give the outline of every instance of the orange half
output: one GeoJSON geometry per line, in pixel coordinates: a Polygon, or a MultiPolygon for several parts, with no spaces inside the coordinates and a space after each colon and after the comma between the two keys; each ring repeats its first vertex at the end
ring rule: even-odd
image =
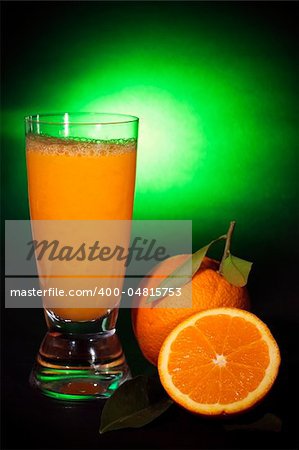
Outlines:
{"type": "Polygon", "coordinates": [[[197,313],[181,323],[169,334],[162,346],[158,361],[158,368],[161,381],[165,389],[173,400],[187,409],[195,413],[207,415],[215,415],[236,413],[246,410],[254,405],[264,397],[270,389],[276,379],[280,363],[280,354],[278,346],[269,329],[262,321],[253,314],[237,308],[218,308],[197,313]]]}

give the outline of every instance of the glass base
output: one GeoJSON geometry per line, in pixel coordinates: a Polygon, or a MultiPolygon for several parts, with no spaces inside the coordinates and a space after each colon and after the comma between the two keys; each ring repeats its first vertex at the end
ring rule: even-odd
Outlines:
{"type": "Polygon", "coordinates": [[[44,394],[57,399],[66,400],[87,400],[110,397],[120,384],[130,378],[130,372],[118,338],[114,330],[102,333],[92,334],[65,334],[57,332],[48,332],[42,343],[30,376],[30,383],[41,390],[44,394]]]}

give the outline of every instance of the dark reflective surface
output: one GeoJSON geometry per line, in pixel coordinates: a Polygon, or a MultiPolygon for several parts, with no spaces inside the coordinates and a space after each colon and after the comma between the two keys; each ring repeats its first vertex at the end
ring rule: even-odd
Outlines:
{"type": "MultiPolygon", "coordinates": [[[[296,425],[299,421],[295,401],[298,394],[298,326],[295,320],[276,317],[260,312],[260,316],[268,323],[281,348],[282,364],[278,379],[268,397],[259,405],[251,411],[238,417],[223,420],[202,418],[191,414],[177,406],[173,406],[162,416],[140,430],[128,429],[99,435],[98,431],[103,401],[80,403],[66,403],[41,396],[29,386],[28,379],[37,348],[45,330],[42,310],[6,310],[4,324],[5,338],[3,344],[4,353],[3,404],[3,414],[4,448],[15,449],[47,449],[150,448],[200,449],[213,448],[296,448],[296,425]],[[269,413],[275,415],[281,420],[282,428],[281,432],[245,431],[228,431],[223,428],[228,425],[253,423],[269,413]]],[[[142,357],[133,337],[130,322],[129,310],[120,310],[119,334],[132,370],[135,375],[139,373],[150,373],[154,370],[142,357]]]]}

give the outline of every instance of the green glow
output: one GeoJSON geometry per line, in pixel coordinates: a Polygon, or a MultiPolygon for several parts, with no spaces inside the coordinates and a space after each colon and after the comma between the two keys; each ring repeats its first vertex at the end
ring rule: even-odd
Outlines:
{"type": "Polygon", "coordinates": [[[67,400],[72,401],[76,400],[81,401],[92,400],[96,397],[90,395],[90,396],[85,395],[83,396],[79,395],[75,395],[69,394],[57,393],[46,389],[42,389],[43,393],[48,396],[59,400],[67,400]]]}
{"type": "Polygon", "coordinates": [[[27,206],[22,135],[23,131],[22,116],[29,113],[59,111],[95,111],[128,113],[140,117],[140,127],[137,182],[134,214],[135,218],[160,219],[193,219],[195,231],[201,243],[223,232],[229,220],[236,219],[242,228],[247,223],[248,234],[257,233],[259,219],[266,228],[266,221],[276,222],[267,231],[267,238],[272,239],[284,220],[290,218],[289,203],[295,200],[294,182],[295,178],[294,155],[297,140],[294,107],[295,76],[292,65],[292,60],[285,49],[288,44],[276,32],[275,27],[264,23],[253,29],[245,14],[220,13],[197,6],[182,7],[149,5],[141,7],[118,4],[113,11],[114,28],[118,33],[112,33],[105,16],[111,13],[98,7],[101,27],[90,9],[90,21],[78,36],[73,34],[71,49],[67,38],[67,26],[51,44],[43,37],[58,64],[52,65],[52,60],[30,72],[30,85],[35,88],[20,91],[16,108],[5,110],[3,130],[10,146],[15,150],[7,157],[11,161],[7,184],[12,201],[8,209],[9,216],[23,218],[27,206]],[[12,205],[21,204],[19,214],[12,205]],[[278,202],[280,206],[280,214],[276,212],[278,202]],[[288,159],[282,157],[288,151],[288,159]]]}
{"type": "MultiPolygon", "coordinates": [[[[59,390],[56,386],[60,386],[63,390],[63,386],[70,382],[87,380],[89,382],[100,383],[101,381],[108,382],[107,375],[103,374],[93,375],[86,370],[50,369],[43,369],[43,372],[36,372],[36,378],[40,385],[40,387],[43,393],[48,396],[60,400],[67,400],[71,401],[78,400],[78,401],[91,400],[97,398],[97,395],[79,394],[69,394],[60,392],[56,392],[50,389],[51,385],[55,390],[59,390]]],[[[119,387],[119,383],[121,378],[121,374],[110,374],[111,380],[109,380],[109,388],[107,384],[107,389],[106,393],[102,393],[100,397],[110,397],[115,390],[119,387]]]]}
{"type": "Polygon", "coordinates": [[[77,369],[72,370],[62,369],[63,370],[55,369],[48,369],[50,370],[44,369],[42,373],[37,373],[36,376],[39,381],[43,382],[59,380],[62,380],[68,377],[68,375],[71,379],[78,378],[90,378],[90,374],[87,373],[86,370],[75,370],[77,369]]]}

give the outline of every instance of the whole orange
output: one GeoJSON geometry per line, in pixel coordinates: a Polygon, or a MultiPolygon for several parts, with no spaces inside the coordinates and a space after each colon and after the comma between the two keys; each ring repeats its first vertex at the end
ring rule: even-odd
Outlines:
{"type": "MultiPolygon", "coordinates": [[[[165,339],[172,330],[181,322],[192,315],[200,311],[220,307],[229,307],[249,310],[250,306],[250,302],[248,292],[245,287],[236,287],[231,284],[218,272],[219,266],[219,262],[210,258],[205,257],[199,269],[190,282],[181,287],[181,296],[166,296],[159,300],[147,303],[147,295],[135,296],[132,311],[132,323],[134,332],[141,350],[143,354],[152,364],[157,365],[158,357],[160,349],[165,339]],[[192,306],[188,307],[191,301],[192,294],[192,306]]],[[[170,274],[187,259],[190,255],[177,255],[163,261],[152,270],[149,276],[144,278],[139,285],[140,289],[147,288],[155,288],[160,286],[163,276],[155,277],[158,267],[160,274],[162,267],[165,277],[170,274]]]]}

